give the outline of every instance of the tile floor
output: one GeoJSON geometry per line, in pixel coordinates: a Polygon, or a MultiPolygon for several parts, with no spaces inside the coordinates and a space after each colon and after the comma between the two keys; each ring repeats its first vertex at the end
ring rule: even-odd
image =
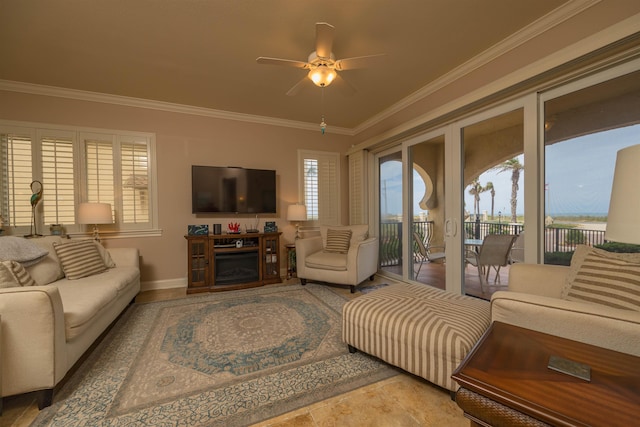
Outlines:
{"type": "MultiPolygon", "coordinates": [[[[359,426],[409,427],[428,426],[468,426],[469,422],[455,403],[451,400],[449,392],[409,374],[402,374],[314,404],[254,425],[258,427],[323,427],[338,426],[342,427],[359,426]]],[[[37,415],[38,411],[34,396],[29,395],[5,398],[3,414],[0,418],[0,427],[28,427],[37,415]]],[[[178,290],[163,290],[143,292],[137,297],[136,302],[145,302],[188,297],[183,289],[178,290]]],[[[350,294],[348,289],[334,288],[334,290],[350,298],[357,297],[360,293],[350,294]]],[[[389,282],[388,278],[376,278],[370,285],[389,282]]],[[[296,279],[290,279],[285,283],[297,283],[296,279]]]]}

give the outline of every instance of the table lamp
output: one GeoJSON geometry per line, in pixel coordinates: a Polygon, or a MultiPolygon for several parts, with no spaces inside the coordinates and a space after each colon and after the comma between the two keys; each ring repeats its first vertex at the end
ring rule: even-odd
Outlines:
{"type": "Polygon", "coordinates": [[[604,239],[621,243],[640,244],[640,175],[637,170],[640,163],[640,144],[619,150],[617,155],[606,229],[604,239]]]}
{"type": "Polygon", "coordinates": [[[287,220],[291,222],[296,222],[296,230],[295,239],[300,239],[299,228],[299,222],[308,220],[307,219],[306,205],[294,204],[296,205],[289,205],[287,213],[287,220]]]}
{"type": "Polygon", "coordinates": [[[113,223],[111,205],[108,203],[80,203],[78,210],[78,224],[93,224],[93,238],[100,243],[100,238],[97,224],[109,224],[113,223]]]}

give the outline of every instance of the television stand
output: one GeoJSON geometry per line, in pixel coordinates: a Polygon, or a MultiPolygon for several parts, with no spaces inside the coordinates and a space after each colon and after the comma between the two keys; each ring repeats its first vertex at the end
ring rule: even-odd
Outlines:
{"type": "Polygon", "coordinates": [[[188,281],[187,294],[195,293],[232,290],[261,286],[268,284],[281,282],[280,271],[280,251],[279,244],[280,232],[268,233],[251,233],[210,235],[190,235],[184,236],[188,243],[188,281]]]}

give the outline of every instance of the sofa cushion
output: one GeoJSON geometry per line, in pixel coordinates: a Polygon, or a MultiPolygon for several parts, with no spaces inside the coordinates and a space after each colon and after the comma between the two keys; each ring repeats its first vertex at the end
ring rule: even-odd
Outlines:
{"type": "Polygon", "coordinates": [[[125,266],[107,270],[103,273],[86,277],[79,280],[62,279],[56,283],[64,306],[65,327],[67,341],[82,334],[86,329],[91,327],[93,319],[97,316],[119,296],[127,291],[139,278],[139,269],[125,266]]]}
{"type": "Polygon", "coordinates": [[[48,255],[35,265],[26,267],[28,272],[38,285],[46,285],[58,280],[64,278],[64,273],[53,246],[54,243],[61,243],[66,240],[59,236],[45,236],[35,239],[31,239],[31,241],[44,249],[48,251],[48,255]]]}
{"type": "Polygon", "coordinates": [[[572,257],[569,271],[566,276],[564,286],[562,290],[561,298],[566,299],[570,289],[587,256],[593,253],[601,255],[610,258],[622,260],[636,264],[640,264],[640,253],[616,253],[603,250],[584,245],[578,245],[576,248],[572,257]]]}
{"type": "Polygon", "coordinates": [[[6,288],[20,286],[34,286],[36,283],[26,270],[23,265],[13,260],[0,262],[0,288],[6,288]]]}
{"type": "Polygon", "coordinates": [[[47,251],[29,239],[15,236],[5,236],[0,238],[0,260],[14,260],[26,266],[34,265],[43,259],[49,253],[47,251]]]}
{"type": "Polygon", "coordinates": [[[73,280],[104,272],[107,268],[103,259],[95,244],[92,240],[80,240],[78,241],[70,241],[66,243],[62,243],[54,244],[54,248],[62,266],[66,279],[73,280]]]}
{"type": "Polygon", "coordinates": [[[341,271],[347,271],[347,256],[346,254],[331,252],[320,251],[308,256],[305,260],[306,267],[326,270],[341,271]]]}
{"type": "Polygon", "coordinates": [[[95,240],[91,240],[93,241],[101,256],[106,267],[108,268],[112,268],[116,266],[115,262],[112,259],[108,250],[99,242],[95,240]]]}
{"type": "Polygon", "coordinates": [[[606,254],[590,252],[583,260],[568,291],[566,299],[572,301],[581,301],[605,305],[614,308],[640,311],[640,263],[634,263],[606,254]]]}
{"type": "Polygon", "coordinates": [[[326,245],[324,249],[327,252],[340,253],[344,254],[348,252],[349,248],[352,231],[347,229],[338,230],[329,228],[327,231],[327,238],[326,245]]]}

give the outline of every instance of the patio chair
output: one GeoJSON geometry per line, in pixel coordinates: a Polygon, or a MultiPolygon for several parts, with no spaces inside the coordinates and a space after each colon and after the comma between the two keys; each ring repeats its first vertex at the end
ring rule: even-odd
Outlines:
{"type": "Polygon", "coordinates": [[[434,246],[426,245],[419,234],[414,230],[413,235],[417,248],[417,252],[414,252],[418,266],[417,270],[415,272],[415,277],[417,277],[423,264],[426,262],[432,262],[441,260],[444,261],[445,257],[444,246],[434,246]],[[438,249],[441,251],[434,251],[434,249],[438,249]]]}
{"type": "Polygon", "coordinates": [[[496,271],[494,282],[500,283],[500,278],[499,273],[502,266],[509,265],[511,249],[517,236],[513,235],[489,234],[484,239],[482,244],[477,252],[472,250],[467,250],[465,257],[466,262],[477,267],[480,280],[481,289],[484,293],[484,285],[488,285],[489,275],[492,268],[496,271]]]}
{"type": "Polygon", "coordinates": [[[511,250],[510,259],[510,263],[519,263],[524,262],[524,230],[516,238],[511,250]]]}

